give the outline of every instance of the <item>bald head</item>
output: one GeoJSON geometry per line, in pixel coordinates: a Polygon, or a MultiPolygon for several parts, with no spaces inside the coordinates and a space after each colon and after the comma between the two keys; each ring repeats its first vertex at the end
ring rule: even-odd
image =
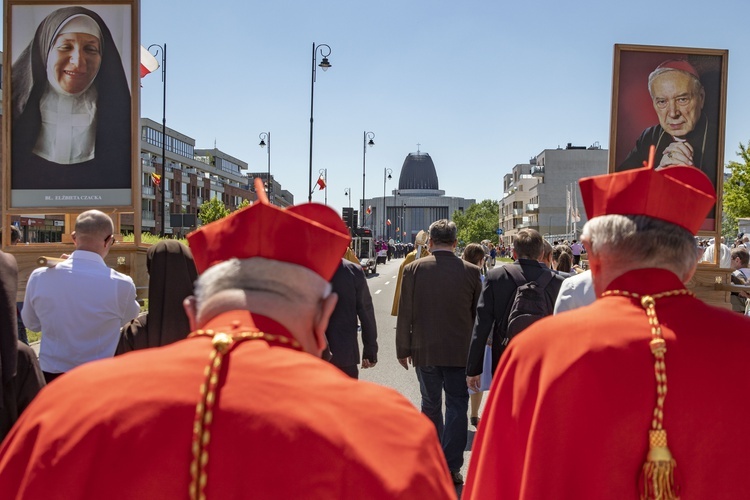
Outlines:
{"type": "Polygon", "coordinates": [[[98,210],[90,210],[80,214],[76,220],[74,232],[72,234],[77,249],[82,250],[91,251],[104,256],[109,252],[110,245],[113,240],[114,225],[110,217],[104,213],[98,210]]]}

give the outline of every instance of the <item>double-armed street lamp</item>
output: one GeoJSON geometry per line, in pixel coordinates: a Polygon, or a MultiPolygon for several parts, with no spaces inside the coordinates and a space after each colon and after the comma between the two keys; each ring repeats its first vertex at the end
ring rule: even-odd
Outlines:
{"type": "Polygon", "coordinates": [[[311,101],[310,124],[309,159],[309,181],[308,190],[309,194],[308,198],[308,202],[312,202],[312,196],[313,190],[312,186],[313,182],[312,178],[313,172],[312,161],[313,163],[313,121],[314,99],[314,87],[316,79],[316,57],[319,51],[322,58],[322,60],[318,66],[325,71],[332,66],[331,65],[328,59],[332,49],[326,44],[321,44],[317,45],[313,42],[312,49],[312,66],[311,89],[311,101]]]}
{"type": "Polygon", "coordinates": [[[160,236],[164,239],[167,214],[166,190],[165,190],[167,181],[166,176],[165,150],[166,146],[166,91],[167,87],[166,70],[166,50],[167,46],[165,42],[163,46],[158,44],[152,44],[146,49],[150,52],[153,47],[155,50],[154,57],[158,56],[161,52],[162,81],[163,83],[163,109],[162,132],[162,156],[161,160],[162,166],[161,179],[158,188],[160,188],[162,196],[161,205],[162,216],[161,223],[160,236]]]}
{"type": "Polygon", "coordinates": [[[264,149],[267,145],[267,193],[270,204],[273,204],[272,186],[271,175],[271,136],[270,132],[263,132],[259,134],[260,141],[259,146],[264,149]]]}
{"type": "Polygon", "coordinates": [[[366,160],[367,146],[371,147],[375,145],[374,140],[375,134],[372,132],[366,132],[366,130],[363,134],[363,183],[362,190],[361,225],[362,227],[364,225],[365,203],[365,191],[366,169],[366,160]]]}

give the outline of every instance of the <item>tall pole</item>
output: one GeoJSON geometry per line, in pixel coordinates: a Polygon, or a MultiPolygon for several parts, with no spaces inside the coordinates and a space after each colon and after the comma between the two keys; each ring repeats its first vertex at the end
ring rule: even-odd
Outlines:
{"type": "Polygon", "coordinates": [[[392,170],[386,167],[384,170],[383,196],[383,212],[382,217],[383,215],[382,226],[382,234],[385,241],[387,239],[386,230],[386,181],[391,178],[392,170]]]}
{"type": "Polygon", "coordinates": [[[267,192],[270,205],[274,203],[272,192],[271,169],[271,135],[270,131],[268,132],[262,132],[258,137],[262,140],[258,145],[262,148],[267,146],[267,192]]]}
{"type": "Polygon", "coordinates": [[[345,193],[345,195],[348,195],[349,201],[348,207],[351,208],[351,188],[346,188],[345,193]]]}
{"type": "Polygon", "coordinates": [[[372,132],[368,132],[364,131],[363,134],[363,174],[362,197],[361,220],[360,227],[364,226],[365,204],[365,191],[366,169],[366,154],[368,144],[371,148],[375,144],[373,140],[376,135],[372,132]]]}
{"type": "Polygon", "coordinates": [[[323,188],[324,190],[324,202],[327,206],[327,192],[328,188],[327,179],[327,169],[320,169],[319,174],[319,176],[323,178],[324,183],[325,187],[323,188]]]}
{"type": "Polygon", "coordinates": [[[160,187],[162,198],[160,205],[162,215],[161,222],[160,237],[165,238],[166,217],[167,213],[166,188],[167,181],[166,172],[165,152],[166,150],[166,91],[167,87],[166,58],[166,52],[167,46],[165,42],[163,46],[156,44],[150,45],[148,49],[150,51],[152,47],[156,48],[157,55],[161,50],[162,60],[163,103],[162,138],[162,154],[161,163],[162,163],[160,187]]]}
{"type": "Polygon", "coordinates": [[[326,44],[317,45],[313,42],[312,49],[312,64],[311,87],[310,135],[309,146],[309,167],[308,202],[312,202],[312,196],[313,190],[312,185],[313,165],[313,134],[314,86],[316,79],[316,56],[319,49],[323,58],[319,66],[325,71],[331,66],[327,58],[331,51],[330,47],[326,44]],[[327,49],[326,53],[323,52],[327,49]]]}

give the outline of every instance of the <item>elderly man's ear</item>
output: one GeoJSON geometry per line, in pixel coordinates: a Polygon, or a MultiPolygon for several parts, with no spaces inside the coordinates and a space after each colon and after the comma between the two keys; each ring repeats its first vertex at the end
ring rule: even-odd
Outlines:
{"type": "Polygon", "coordinates": [[[335,293],[331,293],[327,298],[323,299],[314,319],[313,331],[317,349],[316,354],[320,354],[327,347],[327,342],[325,333],[327,329],[330,317],[334,310],[338,300],[338,295],[335,293]]]}
{"type": "Polygon", "coordinates": [[[197,329],[196,299],[194,295],[190,295],[183,300],[183,306],[186,314],[188,318],[191,332],[197,329]]]}

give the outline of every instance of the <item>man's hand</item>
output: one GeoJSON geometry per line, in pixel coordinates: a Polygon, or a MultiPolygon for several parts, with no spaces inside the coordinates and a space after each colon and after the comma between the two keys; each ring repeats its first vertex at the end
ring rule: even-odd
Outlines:
{"type": "Polygon", "coordinates": [[[362,359],[362,363],[361,365],[363,369],[371,368],[375,367],[375,366],[377,362],[370,361],[369,359],[364,358],[362,359]]]}
{"type": "Polygon", "coordinates": [[[478,376],[467,376],[466,378],[467,386],[475,392],[480,392],[480,375],[476,375],[478,376]]]}
{"type": "Polygon", "coordinates": [[[411,356],[409,356],[405,358],[399,358],[398,360],[401,365],[407,370],[408,370],[408,366],[411,362],[413,365],[411,356]]]}
{"type": "Polygon", "coordinates": [[[682,165],[693,166],[693,148],[687,141],[674,141],[664,151],[662,158],[657,168],[658,169],[672,165],[682,165]]]}

